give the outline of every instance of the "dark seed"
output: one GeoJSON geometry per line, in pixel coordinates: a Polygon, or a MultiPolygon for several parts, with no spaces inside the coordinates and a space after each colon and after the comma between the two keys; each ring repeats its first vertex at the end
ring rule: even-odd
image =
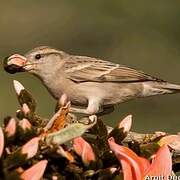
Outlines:
{"type": "Polygon", "coordinates": [[[6,57],[3,62],[3,66],[5,71],[11,74],[13,74],[19,72],[23,72],[24,71],[23,67],[18,66],[14,64],[10,65],[8,65],[7,61],[8,63],[8,58],[10,57],[6,57]]]}

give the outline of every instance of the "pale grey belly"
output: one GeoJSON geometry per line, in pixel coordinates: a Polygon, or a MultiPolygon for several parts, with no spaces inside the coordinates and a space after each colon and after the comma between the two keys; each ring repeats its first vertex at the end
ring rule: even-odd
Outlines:
{"type": "Polygon", "coordinates": [[[89,98],[90,99],[94,99],[98,98],[102,101],[100,103],[103,105],[107,105],[116,104],[127,101],[136,97],[140,97],[142,92],[142,87],[141,83],[99,83],[91,82],[88,82],[84,83],[76,84],[74,89],[69,95],[70,99],[72,102],[72,104],[79,105],[83,106],[81,105],[87,106],[89,98]]]}
{"type": "Polygon", "coordinates": [[[46,83],[46,86],[48,90],[52,95],[54,98],[59,99],[64,92],[66,94],[73,105],[82,106],[87,106],[90,99],[99,99],[101,105],[108,105],[120,103],[132,99],[141,95],[142,89],[142,83],[99,83],[93,82],[75,83],[71,81],[64,80],[63,82],[65,83],[61,84],[57,84],[55,85],[51,80],[51,82],[46,83]]]}

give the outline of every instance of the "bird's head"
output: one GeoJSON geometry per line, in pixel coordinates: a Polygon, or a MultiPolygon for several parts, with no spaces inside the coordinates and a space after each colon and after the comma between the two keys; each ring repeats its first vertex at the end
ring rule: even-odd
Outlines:
{"type": "Polygon", "coordinates": [[[54,72],[60,68],[64,63],[64,59],[65,59],[67,55],[65,52],[61,51],[45,46],[43,46],[35,48],[24,55],[24,56],[17,54],[12,55],[4,59],[4,69],[8,72],[12,74],[18,72],[29,72],[38,76],[42,76],[45,74],[49,74],[51,70],[53,72],[54,72]]]}

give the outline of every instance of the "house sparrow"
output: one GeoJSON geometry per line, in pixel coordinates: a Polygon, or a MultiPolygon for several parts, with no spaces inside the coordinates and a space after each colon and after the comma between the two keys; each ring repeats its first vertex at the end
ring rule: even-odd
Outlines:
{"type": "Polygon", "coordinates": [[[15,54],[7,58],[4,64],[5,70],[10,73],[23,72],[23,71],[31,73],[39,78],[54,98],[62,102],[66,97],[72,102],[71,112],[75,112],[87,114],[104,114],[112,112],[115,104],[121,103],[132,99],[156,95],[180,92],[180,85],[172,84],[144,73],[145,72],[140,71],[121,65],[95,58],[84,56],[79,56],[71,55],[47,46],[41,46],[32,50],[23,56],[18,54],[15,54]],[[73,107],[73,105],[82,107],[81,108],[73,107]]]}

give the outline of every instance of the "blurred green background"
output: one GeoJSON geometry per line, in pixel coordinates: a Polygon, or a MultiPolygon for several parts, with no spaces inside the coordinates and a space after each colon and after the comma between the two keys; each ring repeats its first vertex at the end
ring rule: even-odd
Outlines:
{"type": "MultiPolygon", "coordinates": [[[[72,54],[81,55],[86,55],[112,61],[142,70],[150,74],[175,83],[180,83],[180,1],[176,0],[172,1],[168,0],[147,1],[141,0],[134,1],[126,0],[90,0],[75,0],[28,0],[30,1],[19,0],[1,1],[0,8],[0,57],[2,61],[5,56],[15,53],[22,54],[31,49],[37,46],[44,45],[52,46],[72,54]]],[[[180,94],[176,94],[135,100],[119,105],[114,113],[104,118],[107,124],[114,125],[122,118],[129,114],[133,114],[133,129],[140,132],[150,132],[156,130],[175,132],[179,131],[180,123],[180,94]]],[[[43,116],[50,117],[53,113],[55,102],[38,80],[30,75],[24,73],[20,74],[12,75],[5,73],[1,65],[0,70],[0,117],[2,120],[5,115],[14,115],[18,105],[12,84],[12,80],[16,79],[22,83],[33,94],[37,101],[38,105],[38,112],[43,116]]]]}

